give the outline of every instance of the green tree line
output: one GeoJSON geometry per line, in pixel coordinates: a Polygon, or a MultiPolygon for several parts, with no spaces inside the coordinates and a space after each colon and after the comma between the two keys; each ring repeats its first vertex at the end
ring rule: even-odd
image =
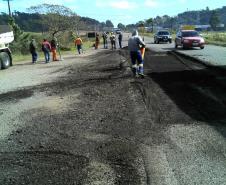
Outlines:
{"type": "MultiPolygon", "coordinates": [[[[209,10],[208,6],[207,8],[203,10],[193,11],[188,11],[181,13],[176,16],[172,17],[167,15],[162,16],[158,16],[142,21],[137,22],[137,23],[126,25],[126,29],[130,30],[141,25],[149,27],[157,26],[158,27],[168,28],[173,29],[177,29],[181,25],[211,25],[211,26],[213,30],[217,30],[217,26],[220,24],[224,24],[226,26],[226,6],[224,6],[224,7],[213,10],[209,10]]],[[[224,27],[225,30],[226,28],[226,27],[224,27]]]]}

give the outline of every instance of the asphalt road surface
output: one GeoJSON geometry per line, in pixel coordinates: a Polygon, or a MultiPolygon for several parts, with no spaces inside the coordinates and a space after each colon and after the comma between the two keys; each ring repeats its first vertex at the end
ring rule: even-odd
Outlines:
{"type": "Polygon", "coordinates": [[[166,43],[154,44],[154,42],[153,38],[147,37],[145,37],[145,42],[147,43],[147,47],[148,47],[157,52],[162,52],[175,50],[178,54],[181,54],[192,57],[199,60],[204,63],[208,65],[215,66],[226,66],[226,47],[223,47],[211,45],[206,45],[204,49],[196,48],[184,49],[180,47],[177,48],[179,49],[175,49],[174,46],[175,46],[174,41],[170,44],[171,43],[166,43]]]}
{"type": "Polygon", "coordinates": [[[40,185],[44,184],[57,185],[179,185],[226,185],[226,101],[225,90],[226,72],[221,69],[210,69],[203,65],[170,53],[163,52],[147,51],[145,57],[145,79],[132,78],[128,53],[126,49],[113,51],[101,49],[97,51],[87,51],[84,55],[65,57],[64,61],[47,64],[40,62],[35,65],[24,63],[0,72],[0,185],[7,185],[40,185]]]}

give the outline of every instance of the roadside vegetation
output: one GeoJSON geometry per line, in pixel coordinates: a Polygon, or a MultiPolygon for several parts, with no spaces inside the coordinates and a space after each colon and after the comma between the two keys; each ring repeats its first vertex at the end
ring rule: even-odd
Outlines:
{"type": "MultiPolygon", "coordinates": [[[[51,40],[51,36],[47,33],[40,33],[24,32],[20,37],[20,42],[14,42],[11,46],[13,57],[14,62],[17,62],[31,60],[31,55],[29,51],[29,44],[32,38],[36,40],[38,51],[39,58],[43,58],[44,60],[44,56],[43,53],[41,49],[41,44],[44,38],[51,40]]],[[[59,46],[58,50],[59,49],[61,53],[61,55],[70,54],[77,54],[77,51],[74,44],[74,40],[77,36],[77,34],[72,32],[64,32],[57,36],[59,46]]],[[[87,50],[87,49],[91,48],[94,42],[94,39],[88,39],[86,33],[87,32],[82,32],[80,36],[83,41],[83,50],[87,50]]]]}
{"type": "Polygon", "coordinates": [[[11,17],[9,19],[9,23],[13,29],[15,38],[14,42],[9,45],[11,49],[13,54],[14,61],[19,61],[28,59],[31,55],[29,51],[29,44],[33,38],[35,39],[37,46],[37,50],[40,56],[42,55],[41,46],[42,42],[44,38],[50,41],[53,39],[57,41],[58,46],[58,50],[62,54],[70,51],[75,50],[74,39],[79,35],[82,39],[84,41],[83,48],[85,50],[91,46],[92,48],[93,40],[88,40],[85,32],[81,32],[81,26],[80,17],[76,14],[70,9],[66,7],[59,5],[42,4],[42,5],[31,7],[29,9],[30,12],[34,12],[39,15],[39,23],[42,27],[42,31],[36,32],[26,32],[20,28],[18,24],[16,24],[15,19],[11,17]]]}
{"type": "Polygon", "coordinates": [[[221,46],[226,47],[226,32],[205,32],[202,34],[205,39],[205,40],[207,44],[211,44],[221,46]]]}

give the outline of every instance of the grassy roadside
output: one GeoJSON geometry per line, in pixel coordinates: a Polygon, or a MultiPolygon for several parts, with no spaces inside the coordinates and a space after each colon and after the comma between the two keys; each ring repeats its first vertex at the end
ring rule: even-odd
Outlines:
{"type": "MultiPolygon", "coordinates": [[[[31,54],[29,54],[23,55],[19,53],[13,53],[12,58],[13,56],[13,63],[18,63],[27,61],[31,61],[31,54]]],[[[72,55],[72,54],[76,55],[77,53],[77,52],[76,48],[72,45],[71,45],[69,50],[62,50],[60,51],[62,56],[68,55],[72,55]]],[[[93,40],[85,40],[83,44],[83,49],[84,51],[89,49],[93,47],[92,46],[94,42],[93,40]]],[[[44,56],[43,52],[40,52],[39,50],[38,54],[38,58],[39,60],[43,60],[44,62],[44,56]]],[[[59,57],[59,53],[57,51],[57,53],[59,57]]]]}
{"type": "Polygon", "coordinates": [[[214,32],[216,33],[212,32],[205,32],[207,33],[203,33],[202,36],[204,37],[207,44],[210,44],[219,46],[226,47],[226,32],[216,32],[218,33],[214,32]]]}

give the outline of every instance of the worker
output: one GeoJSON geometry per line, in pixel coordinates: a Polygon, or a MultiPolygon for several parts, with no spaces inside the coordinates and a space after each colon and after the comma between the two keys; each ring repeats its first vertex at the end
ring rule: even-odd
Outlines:
{"type": "Polygon", "coordinates": [[[118,36],[119,46],[121,49],[122,47],[122,40],[123,36],[121,31],[118,36]]]}
{"type": "Polygon", "coordinates": [[[132,65],[132,69],[133,75],[137,77],[142,76],[140,77],[144,78],[144,70],[143,68],[144,62],[142,58],[142,55],[140,50],[141,48],[145,48],[145,44],[142,39],[138,34],[138,31],[136,30],[134,30],[132,34],[132,37],[129,38],[128,43],[128,48],[130,52],[130,54],[132,65]]]}
{"type": "Polygon", "coordinates": [[[99,34],[96,34],[95,45],[95,49],[98,49],[99,43],[99,34]]]}
{"type": "Polygon", "coordinates": [[[74,42],[75,43],[75,47],[77,47],[78,53],[81,54],[83,41],[82,40],[78,35],[74,42]]]}
{"type": "Polygon", "coordinates": [[[51,44],[51,48],[52,56],[53,61],[59,61],[57,58],[57,52],[56,51],[57,47],[57,43],[55,39],[53,38],[50,43],[51,44]]]}
{"type": "Polygon", "coordinates": [[[108,40],[107,42],[108,36],[106,32],[104,32],[102,36],[103,39],[104,49],[107,49],[108,47],[108,40]]]}
{"type": "Polygon", "coordinates": [[[48,63],[50,62],[50,53],[49,53],[51,50],[51,46],[49,42],[48,43],[47,39],[43,39],[42,46],[42,50],[44,53],[45,58],[45,62],[48,63]]]}
{"type": "Polygon", "coordinates": [[[112,31],[110,38],[112,48],[113,49],[111,50],[116,49],[116,40],[115,35],[112,31]]]}
{"type": "Polygon", "coordinates": [[[32,63],[35,64],[36,63],[38,58],[37,49],[37,45],[35,39],[32,39],[29,45],[29,49],[32,56],[32,63]]]}

